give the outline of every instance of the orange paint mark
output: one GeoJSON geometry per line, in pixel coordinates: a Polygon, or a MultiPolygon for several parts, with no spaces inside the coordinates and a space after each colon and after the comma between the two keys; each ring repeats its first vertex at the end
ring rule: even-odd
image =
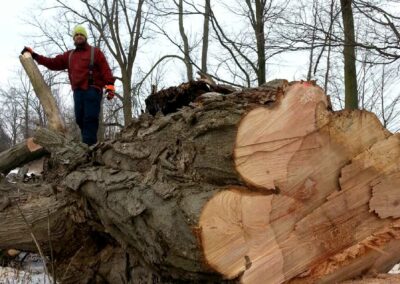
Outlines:
{"type": "Polygon", "coordinates": [[[42,148],[43,147],[33,142],[33,138],[28,138],[26,142],[27,148],[32,152],[34,152],[42,148]]]}

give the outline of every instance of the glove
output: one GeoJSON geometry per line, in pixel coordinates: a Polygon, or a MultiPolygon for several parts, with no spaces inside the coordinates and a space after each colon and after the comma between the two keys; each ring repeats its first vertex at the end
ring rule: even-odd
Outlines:
{"type": "Polygon", "coordinates": [[[23,50],[22,49],[21,54],[22,56],[25,52],[29,52],[34,59],[35,59],[37,55],[38,54],[34,52],[32,48],[25,46],[23,50]]]}
{"type": "Polygon", "coordinates": [[[26,52],[28,52],[32,54],[33,54],[33,52],[32,48],[25,46],[23,50],[21,51],[21,55],[22,55],[26,52]]]}
{"type": "Polygon", "coordinates": [[[115,89],[114,85],[107,85],[105,87],[107,101],[108,100],[114,99],[113,98],[115,95],[115,89]]]}

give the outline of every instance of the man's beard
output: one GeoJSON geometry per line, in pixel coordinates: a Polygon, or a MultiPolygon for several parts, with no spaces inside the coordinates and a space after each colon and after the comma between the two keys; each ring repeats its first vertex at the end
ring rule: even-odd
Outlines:
{"type": "Polygon", "coordinates": [[[74,40],[74,44],[77,49],[83,48],[86,44],[87,40],[86,40],[81,43],[76,43],[74,40]]]}

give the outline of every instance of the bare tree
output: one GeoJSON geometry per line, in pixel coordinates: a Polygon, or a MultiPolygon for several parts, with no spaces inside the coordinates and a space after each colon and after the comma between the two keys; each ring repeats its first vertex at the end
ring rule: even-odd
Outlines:
{"type": "Polygon", "coordinates": [[[366,37],[357,40],[356,45],[360,48],[369,50],[375,54],[380,56],[382,63],[389,63],[394,62],[400,58],[399,48],[400,38],[399,25],[400,27],[400,12],[396,9],[394,7],[399,4],[398,0],[388,0],[384,1],[372,0],[367,1],[363,0],[353,0],[354,10],[363,17],[363,23],[369,22],[369,32],[366,37]]]}
{"type": "Polygon", "coordinates": [[[241,24],[236,27],[237,33],[231,32],[227,27],[223,25],[222,17],[218,16],[214,10],[212,12],[212,26],[217,40],[225,52],[219,59],[221,62],[221,67],[232,74],[232,76],[242,81],[241,83],[249,87],[256,82],[259,86],[264,83],[266,79],[266,61],[274,55],[272,51],[271,45],[266,44],[277,26],[289,2],[290,1],[258,0],[254,1],[236,1],[236,5],[223,7],[241,24]]]}
{"type": "Polygon", "coordinates": [[[0,89],[1,94],[0,98],[1,98],[2,111],[1,114],[2,118],[1,119],[4,130],[10,138],[12,145],[16,145],[20,141],[21,137],[20,128],[21,130],[21,121],[19,104],[16,102],[17,90],[14,88],[7,89],[0,89]]]}
{"type": "Polygon", "coordinates": [[[386,64],[377,64],[372,62],[381,60],[374,53],[369,50],[365,50],[361,54],[360,70],[358,76],[359,89],[360,107],[361,108],[375,113],[381,121],[384,127],[385,127],[392,131],[398,131],[399,127],[398,126],[400,114],[399,107],[400,94],[397,90],[397,84],[399,72],[397,66],[386,64]]]}

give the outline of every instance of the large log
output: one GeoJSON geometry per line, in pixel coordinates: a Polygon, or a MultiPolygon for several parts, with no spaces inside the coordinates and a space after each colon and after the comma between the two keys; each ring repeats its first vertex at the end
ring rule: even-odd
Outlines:
{"type": "MultiPolygon", "coordinates": [[[[49,87],[46,83],[38,68],[29,52],[26,52],[20,56],[20,61],[24,68],[33,86],[35,92],[42,105],[49,123],[49,128],[60,133],[66,133],[66,128],[58,107],[49,87]]],[[[0,153],[0,172],[6,174],[11,170],[24,164],[39,158],[43,156],[46,152],[38,145],[34,143],[32,138],[30,138],[0,153]]]]}
{"type": "MultiPolygon", "coordinates": [[[[101,235],[102,242],[109,242],[99,250],[94,250],[90,257],[85,256],[73,258],[74,267],[90,266],[94,273],[100,273],[94,258],[113,260],[119,266],[124,263],[124,276],[112,283],[132,282],[137,283],[167,283],[179,281],[202,282],[240,281],[244,283],[282,283],[288,281],[307,283],[341,281],[360,276],[366,271],[384,272],[399,259],[399,228],[396,209],[398,205],[396,191],[398,182],[399,136],[386,131],[373,114],[363,111],[332,112],[321,88],[308,83],[289,84],[283,80],[273,87],[269,85],[223,96],[201,96],[197,102],[165,116],[142,116],[123,131],[116,140],[99,144],[88,152],[74,151],[75,147],[51,146],[51,141],[65,141],[54,136],[45,147],[48,151],[60,153],[54,155],[54,163],[71,163],[59,176],[49,173],[46,177],[56,178],[59,188],[69,196],[83,196],[87,203],[85,219],[93,234],[101,235]]],[[[112,261],[106,261],[108,270],[103,266],[102,278],[111,273],[112,261]]],[[[85,283],[89,278],[81,277],[70,281],[85,283]]],[[[74,255],[81,255],[80,249],[74,255]]]]}
{"type": "Polygon", "coordinates": [[[70,254],[79,244],[75,243],[65,246],[66,242],[71,242],[73,238],[79,236],[76,232],[76,225],[73,220],[79,221],[80,215],[72,216],[71,212],[72,207],[69,203],[70,198],[62,198],[62,193],[57,197],[54,193],[53,185],[40,183],[30,184],[16,183],[9,183],[3,180],[0,184],[0,249],[15,249],[32,252],[38,252],[39,247],[45,253],[49,255],[51,249],[57,254],[70,254]]]}
{"type": "MultiPolygon", "coordinates": [[[[122,243],[133,248],[148,265],[155,267],[161,275],[194,281],[205,278],[208,271],[202,260],[229,280],[240,276],[244,283],[278,283],[293,279],[346,249],[364,241],[376,232],[391,226],[391,220],[379,218],[369,207],[371,196],[368,186],[376,183],[369,166],[366,173],[358,173],[353,164],[363,155],[371,154],[374,149],[398,149],[397,138],[384,129],[373,114],[361,111],[333,113],[321,89],[313,85],[300,83],[287,88],[283,97],[279,91],[258,90],[225,96],[205,98],[198,106],[156,119],[143,117],[122,134],[119,140],[98,150],[98,162],[105,166],[72,173],[66,179],[71,188],[80,191],[90,200],[110,234],[122,243]],[[243,114],[260,98],[270,106],[252,109],[243,119],[243,114]],[[235,167],[230,159],[235,144],[235,167]],[[236,170],[242,175],[242,181],[236,174],[236,170]]],[[[364,271],[372,262],[357,262],[357,272],[364,271]]],[[[365,164],[387,165],[384,161],[373,160],[365,164]]],[[[384,263],[398,261],[397,255],[391,255],[384,263]]],[[[393,155],[386,163],[396,163],[398,156],[393,155]]],[[[380,170],[378,174],[389,177],[391,172],[380,170]]]]}

